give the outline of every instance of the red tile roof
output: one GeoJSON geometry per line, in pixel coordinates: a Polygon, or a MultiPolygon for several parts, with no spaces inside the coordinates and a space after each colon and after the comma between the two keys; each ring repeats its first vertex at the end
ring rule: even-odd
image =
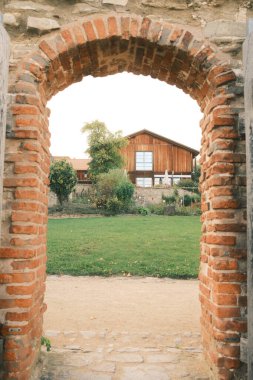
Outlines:
{"type": "Polygon", "coordinates": [[[77,159],[73,158],[73,159],[67,156],[53,156],[52,159],[52,161],[58,161],[65,160],[73,166],[74,170],[88,170],[88,165],[90,161],[90,159],[77,159]]]}

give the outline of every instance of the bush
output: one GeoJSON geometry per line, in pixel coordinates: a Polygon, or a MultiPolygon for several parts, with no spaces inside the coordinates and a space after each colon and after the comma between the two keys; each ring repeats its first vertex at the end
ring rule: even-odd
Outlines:
{"type": "Polygon", "coordinates": [[[192,202],[192,197],[190,195],[186,194],[185,194],[182,199],[183,203],[183,206],[190,206],[192,202]]]}
{"type": "Polygon", "coordinates": [[[175,211],[175,215],[182,216],[186,216],[201,215],[201,211],[200,208],[197,207],[195,208],[183,206],[179,207],[176,207],[175,211]]]}
{"type": "Polygon", "coordinates": [[[108,214],[114,215],[120,213],[120,212],[123,208],[123,205],[121,201],[116,197],[111,197],[113,198],[109,198],[106,203],[106,210],[110,213],[108,214]]]}
{"type": "Polygon", "coordinates": [[[175,195],[167,196],[162,195],[162,199],[166,202],[165,203],[170,205],[171,204],[175,204],[176,202],[176,197],[175,195]]]}
{"type": "Polygon", "coordinates": [[[152,214],[159,215],[163,215],[164,213],[165,207],[166,206],[162,203],[158,204],[150,204],[149,203],[148,208],[152,214]]]}
{"type": "Polygon", "coordinates": [[[141,206],[137,208],[138,215],[139,214],[143,216],[147,216],[146,215],[150,214],[150,212],[149,208],[141,206]]]}
{"type": "Polygon", "coordinates": [[[192,203],[200,203],[201,199],[201,198],[200,194],[193,194],[192,197],[192,203]]]}
{"type": "Polygon", "coordinates": [[[116,188],[115,194],[116,192],[116,197],[124,204],[126,205],[130,203],[132,199],[134,192],[134,185],[130,182],[121,182],[116,188]]]}
{"type": "Polygon", "coordinates": [[[123,170],[119,169],[113,169],[107,173],[101,174],[97,177],[97,181],[95,187],[95,193],[94,200],[97,207],[106,210],[110,212],[118,213],[122,211],[127,211],[131,203],[134,191],[134,186],[129,180],[126,174],[123,170]]]}
{"type": "Polygon", "coordinates": [[[88,190],[82,190],[81,193],[76,193],[74,190],[73,195],[72,203],[76,203],[91,204],[94,197],[94,195],[92,189],[89,188],[88,190]]]}
{"type": "Polygon", "coordinates": [[[195,193],[199,193],[198,187],[198,183],[193,181],[192,179],[181,179],[177,184],[176,186],[180,188],[182,188],[190,191],[195,193]]]}
{"type": "Polygon", "coordinates": [[[69,202],[68,204],[64,204],[63,206],[58,205],[50,207],[48,208],[49,215],[60,214],[64,214],[71,215],[75,214],[79,215],[88,214],[97,214],[101,213],[98,209],[89,205],[81,203],[73,202],[69,202]]]}

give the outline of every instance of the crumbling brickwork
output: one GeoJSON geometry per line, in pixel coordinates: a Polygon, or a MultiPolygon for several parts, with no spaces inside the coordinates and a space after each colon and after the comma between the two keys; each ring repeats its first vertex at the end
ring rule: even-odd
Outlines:
{"type": "Polygon", "coordinates": [[[4,192],[4,219],[2,223],[1,270],[0,280],[3,285],[0,302],[2,308],[1,333],[5,340],[3,374],[4,378],[29,379],[39,349],[42,327],[43,313],[46,307],[43,302],[45,286],[46,241],[49,161],[49,141],[47,101],[55,94],[87,75],[104,76],[124,71],[151,76],[182,89],[197,101],[203,113],[201,157],[202,227],[200,277],[200,298],[202,310],[202,331],[205,353],[215,379],[233,379],[242,364],[239,359],[241,335],[246,332],[246,246],[245,143],[241,113],[243,106],[243,80],[241,76],[241,45],[245,31],[242,26],[246,12],[251,12],[251,2],[231,2],[226,6],[226,1],[142,1],[113,0],[76,3],[64,2],[64,15],[57,1],[29,2],[30,6],[38,10],[23,9],[25,1],[7,1],[4,9],[12,39],[12,50],[10,91],[12,102],[10,109],[12,116],[6,142],[4,192]],[[35,15],[53,17],[59,25],[52,23],[54,31],[31,27],[31,19],[35,15]],[[243,30],[235,29],[238,35],[222,40],[220,33],[227,34],[232,13],[243,30]],[[220,32],[214,24],[223,9],[224,30],[220,32]],[[82,10],[95,7],[89,16],[82,10]],[[21,39],[18,31],[24,31],[21,39]]]}

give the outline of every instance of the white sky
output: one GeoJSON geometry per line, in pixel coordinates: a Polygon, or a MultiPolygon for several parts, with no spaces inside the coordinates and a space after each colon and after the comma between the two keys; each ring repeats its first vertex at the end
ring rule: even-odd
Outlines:
{"type": "Polygon", "coordinates": [[[88,156],[84,153],[87,148],[86,135],[80,131],[85,122],[90,122],[97,119],[104,122],[110,131],[122,130],[124,136],[145,128],[180,143],[199,150],[201,137],[199,122],[202,117],[199,107],[195,101],[175,87],[150,77],[138,76],[128,73],[124,73],[100,78],[86,77],[80,82],[72,85],[55,96],[48,102],[48,106],[51,110],[50,122],[51,142],[51,155],[69,156],[73,158],[83,158],[88,156]]]}

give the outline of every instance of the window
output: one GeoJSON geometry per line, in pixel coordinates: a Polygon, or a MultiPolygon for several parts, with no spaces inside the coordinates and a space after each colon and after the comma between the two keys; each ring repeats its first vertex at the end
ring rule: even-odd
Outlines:
{"type": "Polygon", "coordinates": [[[136,152],[136,170],[140,170],[151,171],[153,168],[153,152],[136,152]]]}
{"type": "Polygon", "coordinates": [[[152,178],[136,178],[136,185],[140,187],[152,187],[152,178]]]}

